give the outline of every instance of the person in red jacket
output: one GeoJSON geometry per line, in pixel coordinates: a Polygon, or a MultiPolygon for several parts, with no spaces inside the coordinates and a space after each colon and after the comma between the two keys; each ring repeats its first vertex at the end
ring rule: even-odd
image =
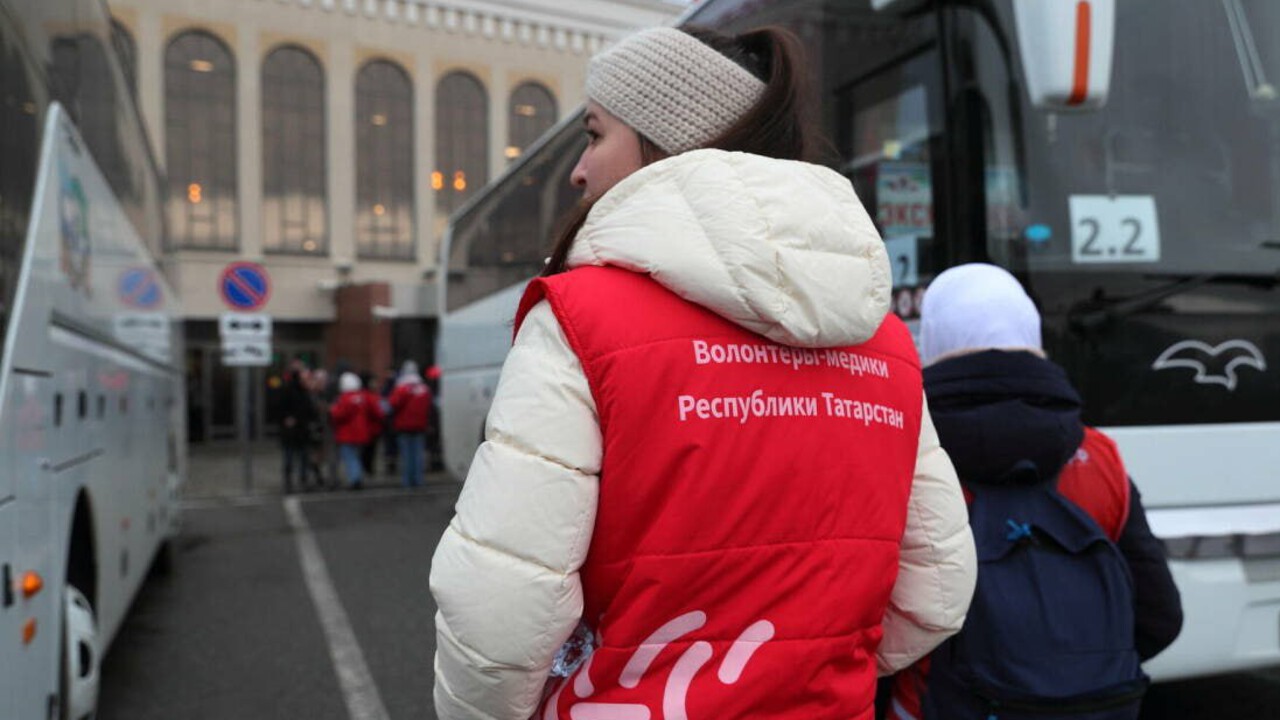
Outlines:
{"type": "Polygon", "coordinates": [[[422,484],[424,473],[424,440],[429,424],[429,419],[432,402],[432,394],[419,373],[417,364],[409,359],[402,366],[396,385],[389,398],[393,419],[393,428],[397,437],[402,482],[405,487],[415,487],[422,484]]]}
{"type": "Polygon", "coordinates": [[[362,489],[364,477],[360,454],[362,449],[374,436],[384,417],[375,395],[365,390],[357,374],[348,372],[342,374],[339,382],[340,396],[330,408],[330,414],[335,440],[338,445],[340,458],[345,470],[348,486],[352,489],[362,489]]]}
{"type": "Polygon", "coordinates": [[[872,720],[876,676],[908,666],[961,627],[973,591],[976,561],[961,490],[925,407],[919,361],[906,324],[889,314],[892,272],[883,242],[846,176],[803,160],[823,143],[808,131],[800,39],[777,27],[730,35],[699,29],[654,28],[637,34],[594,56],[588,74],[584,150],[571,176],[586,202],[518,306],[513,344],[492,399],[485,434],[431,566],[430,587],[436,602],[435,706],[439,720],[584,720],[588,718],[660,718],[670,720],[872,720]]]}

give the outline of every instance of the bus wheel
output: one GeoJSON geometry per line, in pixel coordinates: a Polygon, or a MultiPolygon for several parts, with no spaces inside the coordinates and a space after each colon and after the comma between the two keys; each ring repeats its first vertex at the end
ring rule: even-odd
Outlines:
{"type": "Polygon", "coordinates": [[[75,586],[67,585],[63,613],[63,631],[64,641],[61,650],[61,674],[62,720],[91,720],[95,717],[99,690],[100,672],[100,644],[96,618],[92,607],[83,594],[75,586]]]}

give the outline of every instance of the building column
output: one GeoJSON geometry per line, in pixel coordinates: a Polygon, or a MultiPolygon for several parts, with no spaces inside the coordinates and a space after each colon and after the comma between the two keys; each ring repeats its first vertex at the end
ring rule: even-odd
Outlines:
{"type": "Polygon", "coordinates": [[[253,25],[243,24],[237,30],[238,55],[237,68],[237,117],[238,179],[240,255],[245,258],[259,260],[263,257],[261,223],[262,173],[261,100],[260,79],[261,63],[257,33],[253,25]]]}
{"type": "Polygon", "coordinates": [[[434,74],[432,60],[424,55],[418,55],[414,69],[415,88],[414,95],[414,142],[415,146],[414,175],[417,244],[416,251],[417,264],[421,270],[436,267],[440,237],[435,228],[435,212],[436,193],[431,186],[432,173],[436,169],[435,124],[435,87],[437,80],[434,74]]]}
{"type": "Polygon", "coordinates": [[[135,58],[140,109],[151,140],[153,153],[162,170],[167,166],[163,99],[164,91],[163,67],[166,45],[163,38],[158,14],[147,10],[139,10],[136,32],[137,53],[135,58]]]}
{"type": "Polygon", "coordinates": [[[493,66],[488,90],[489,104],[489,149],[490,181],[497,178],[506,168],[510,161],[504,156],[509,137],[508,126],[508,108],[510,92],[508,70],[505,66],[493,66]]]}
{"type": "Polygon", "coordinates": [[[561,90],[557,100],[558,106],[558,114],[557,121],[563,118],[585,102],[585,72],[568,74],[561,77],[560,82],[561,90]]]}
{"type": "Polygon", "coordinates": [[[330,61],[327,75],[328,189],[330,256],[336,263],[354,264],[356,256],[354,231],[356,155],[354,119],[355,105],[355,64],[353,47],[349,44],[335,42],[330,49],[330,61]]]}

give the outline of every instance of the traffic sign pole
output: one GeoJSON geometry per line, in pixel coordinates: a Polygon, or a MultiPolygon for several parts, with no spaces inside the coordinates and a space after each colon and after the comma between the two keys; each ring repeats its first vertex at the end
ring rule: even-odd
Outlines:
{"type": "Polygon", "coordinates": [[[249,431],[252,414],[250,399],[250,368],[246,366],[237,367],[237,379],[240,413],[239,436],[242,452],[244,490],[246,495],[251,494],[253,483],[252,457],[249,431]]]}
{"type": "Polygon", "coordinates": [[[253,415],[251,404],[252,395],[250,367],[269,365],[271,357],[270,346],[273,324],[269,315],[253,313],[264,308],[271,295],[271,281],[266,269],[259,264],[250,262],[232,262],[225,267],[218,280],[218,289],[223,301],[234,313],[221,316],[219,326],[223,347],[223,365],[237,367],[236,381],[238,401],[239,437],[242,450],[245,494],[252,493],[253,478],[250,432],[253,415]]]}

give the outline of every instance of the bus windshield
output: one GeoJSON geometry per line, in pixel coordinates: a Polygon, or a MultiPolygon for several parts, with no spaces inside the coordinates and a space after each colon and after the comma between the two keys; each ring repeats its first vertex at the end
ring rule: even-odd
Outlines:
{"type": "MultiPolygon", "coordinates": [[[[1280,80],[1280,4],[1265,0],[1169,3],[1159,0],[1117,1],[1112,82],[1106,106],[1091,112],[1059,113],[1031,109],[1020,92],[1023,147],[995,148],[987,164],[988,237],[992,256],[1015,267],[1024,263],[1029,271],[1110,270],[1178,277],[1212,274],[1275,277],[1280,264],[1280,103],[1280,80]],[[1009,244],[1026,244],[1021,252],[1009,244]]],[[[979,46],[992,53],[1000,45],[979,46]]]]}
{"type": "Polygon", "coordinates": [[[449,313],[513,285],[527,281],[541,272],[559,222],[581,197],[581,191],[570,186],[569,176],[585,144],[579,113],[574,113],[559,124],[544,141],[531,147],[521,164],[452,218],[444,263],[448,269],[444,307],[449,313]]]}

